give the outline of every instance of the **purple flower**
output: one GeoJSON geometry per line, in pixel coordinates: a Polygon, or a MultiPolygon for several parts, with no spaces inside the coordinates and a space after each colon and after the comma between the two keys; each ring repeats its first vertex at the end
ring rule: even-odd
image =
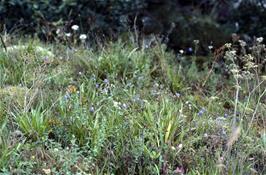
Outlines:
{"type": "Polygon", "coordinates": [[[104,79],[104,81],[102,81],[106,84],[109,84],[109,80],[108,79],[104,79]]]}
{"type": "Polygon", "coordinates": [[[67,92],[64,96],[65,101],[66,100],[70,99],[70,94],[68,93],[67,92]]]}
{"type": "Polygon", "coordinates": [[[202,116],[206,111],[203,107],[198,113],[198,116],[202,116]]]}
{"type": "Polygon", "coordinates": [[[98,83],[97,82],[95,86],[96,88],[97,89],[100,87],[98,83]]]}
{"type": "Polygon", "coordinates": [[[192,53],[193,52],[193,48],[191,47],[190,46],[187,50],[188,53],[192,53]]]}
{"type": "Polygon", "coordinates": [[[181,95],[180,93],[176,92],[175,95],[178,99],[181,95]]]}
{"type": "Polygon", "coordinates": [[[229,115],[226,113],[224,114],[224,118],[228,118],[229,115]]]}

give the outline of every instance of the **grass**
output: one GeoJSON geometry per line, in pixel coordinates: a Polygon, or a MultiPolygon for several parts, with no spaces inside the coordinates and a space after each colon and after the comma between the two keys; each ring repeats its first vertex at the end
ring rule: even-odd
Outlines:
{"type": "Polygon", "coordinates": [[[212,56],[206,57],[206,65],[199,67],[197,63],[197,56],[176,55],[166,50],[164,45],[158,44],[151,48],[145,49],[138,49],[134,44],[120,40],[106,44],[97,48],[89,49],[84,46],[77,46],[70,48],[60,44],[44,44],[35,39],[18,42],[17,48],[0,52],[0,170],[1,174],[192,174],[262,174],[266,172],[265,163],[266,159],[265,102],[265,80],[260,75],[255,79],[250,79],[233,74],[230,78],[226,78],[221,72],[210,70],[207,65],[214,63],[212,56]]]}

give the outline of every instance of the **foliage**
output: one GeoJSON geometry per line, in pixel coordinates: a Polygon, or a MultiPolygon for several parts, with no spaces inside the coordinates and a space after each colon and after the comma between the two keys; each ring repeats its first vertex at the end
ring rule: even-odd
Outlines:
{"type": "Polygon", "coordinates": [[[75,24],[80,26],[81,33],[87,34],[91,42],[97,38],[106,39],[106,37],[117,38],[117,36],[128,29],[137,27],[138,31],[143,31],[144,22],[142,17],[147,17],[151,18],[153,22],[151,31],[156,31],[156,27],[160,28],[160,34],[165,35],[170,31],[170,27],[172,23],[176,23],[176,28],[170,37],[169,47],[174,48],[187,47],[191,41],[198,39],[202,42],[204,47],[212,42],[217,46],[221,46],[223,42],[228,41],[228,33],[233,32],[237,32],[250,35],[251,38],[258,33],[261,36],[265,36],[263,29],[265,25],[264,19],[265,9],[260,1],[246,0],[237,2],[226,0],[196,0],[184,1],[180,0],[176,1],[168,0],[130,0],[126,1],[122,0],[92,0],[88,3],[82,0],[64,0],[60,1],[46,0],[32,1],[34,0],[2,0],[0,3],[0,8],[1,32],[6,30],[10,33],[24,33],[33,35],[37,35],[42,39],[48,41],[55,40],[61,37],[58,32],[62,29],[64,33],[70,33],[70,26],[75,24]],[[198,38],[198,33],[202,33],[202,38],[198,38]]]}
{"type": "Polygon", "coordinates": [[[81,30],[85,33],[94,33],[92,34],[101,33],[107,34],[110,32],[121,31],[126,24],[126,15],[137,10],[142,8],[145,4],[143,0],[132,1],[132,0],[124,2],[123,0],[105,0],[107,1],[91,0],[90,2],[79,0],[66,0],[62,1],[44,0],[37,1],[27,0],[23,1],[17,0],[4,0],[0,2],[0,11],[1,21],[3,21],[2,25],[5,24],[8,31],[24,30],[28,33],[38,32],[40,36],[48,38],[55,37],[57,28],[61,26],[77,24],[82,26],[81,30]]]}

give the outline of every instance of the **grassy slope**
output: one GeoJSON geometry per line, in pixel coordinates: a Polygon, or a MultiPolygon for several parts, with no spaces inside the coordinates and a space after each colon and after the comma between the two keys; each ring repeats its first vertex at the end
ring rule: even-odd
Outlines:
{"type": "Polygon", "coordinates": [[[234,81],[226,79],[220,74],[212,72],[208,78],[209,70],[198,70],[194,62],[195,57],[183,57],[184,61],[178,62],[175,55],[165,51],[164,46],[158,45],[153,48],[142,50],[136,49],[133,44],[119,41],[94,50],[80,48],[70,49],[61,45],[44,45],[37,41],[23,42],[26,47],[8,52],[1,51],[0,58],[0,166],[2,173],[27,174],[39,173],[44,174],[73,174],[77,173],[86,174],[178,174],[184,170],[187,174],[240,174],[265,173],[265,150],[266,146],[265,119],[266,107],[263,103],[265,84],[261,84],[260,88],[255,88],[254,82],[246,80],[242,86],[237,104],[237,113],[234,113],[235,101],[235,94],[234,81]],[[51,49],[55,56],[36,49],[37,45],[51,49]],[[247,82],[251,84],[251,89],[246,89],[247,82]],[[232,129],[234,119],[236,123],[236,129],[232,129]]]}

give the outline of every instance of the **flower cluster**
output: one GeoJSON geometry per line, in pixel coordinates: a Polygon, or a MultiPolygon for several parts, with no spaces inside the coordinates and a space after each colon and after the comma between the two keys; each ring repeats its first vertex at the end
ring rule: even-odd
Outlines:
{"type": "Polygon", "coordinates": [[[87,39],[87,35],[83,33],[78,32],[80,31],[80,27],[77,25],[72,25],[71,28],[72,32],[65,32],[61,29],[57,29],[56,33],[58,37],[63,38],[68,41],[69,41],[73,40],[74,42],[75,43],[76,43],[76,39],[79,39],[82,43],[86,43],[85,42],[87,39]]]}

